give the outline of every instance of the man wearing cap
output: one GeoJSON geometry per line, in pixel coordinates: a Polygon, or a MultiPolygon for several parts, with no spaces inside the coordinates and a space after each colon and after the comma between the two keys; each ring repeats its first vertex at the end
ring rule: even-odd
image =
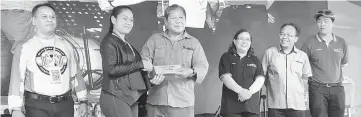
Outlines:
{"type": "Polygon", "coordinates": [[[314,17],[316,21],[319,31],[316,35],[308,39],[303,45],[301,49],[308,55],[312,69],[313,75],[308,81],[309,87],[309,102],[311,115],[314,117],[343,117],[345,109],[345,93],[344,88],[342,84],[343,78],[342,68],[348,63],[348,57],[347,44],[343,38],[339,37],[332,33],[332,27],[335,20],[335,14],[330,10],[326,9],[317,12],[314,17]]]}

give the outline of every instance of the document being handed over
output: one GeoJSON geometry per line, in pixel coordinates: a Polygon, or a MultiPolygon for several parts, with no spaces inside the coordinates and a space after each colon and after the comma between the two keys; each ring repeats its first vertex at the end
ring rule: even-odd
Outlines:
{"type": "Polygon", "coordinates": [[[155,73],[158,74],[176,74],[178,69],[179,69],[183,66],[179,65],[165,65],[163,66],[154,66],[155,73]]]}

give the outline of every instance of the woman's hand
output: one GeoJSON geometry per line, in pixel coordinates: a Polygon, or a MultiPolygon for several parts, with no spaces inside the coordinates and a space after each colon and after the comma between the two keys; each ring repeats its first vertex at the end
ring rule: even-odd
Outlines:
{"type": "Polygon", "coordinates": [[[242,102],[247,100],[251,98],[252,94],[248,89],[242,89],[238,94],[238,100],[242,102]]]}

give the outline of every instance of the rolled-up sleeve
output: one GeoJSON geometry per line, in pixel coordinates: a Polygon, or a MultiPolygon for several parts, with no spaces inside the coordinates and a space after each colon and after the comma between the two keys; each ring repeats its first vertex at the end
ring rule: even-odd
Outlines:
{"type": "Polygon", "coordinates": [[[192,66],[194,67],[192,67],[196,73],[197,77],[196,75],[196,83],[201,83],[204,79],[208,71],[209,64],[206,57],[205,53],[201,45],[197,39],[196,42],[196,43],[195,47],[196,45],[194,52],[192,56],[192,66]]]}
{"type": "Polygon", "coordinates": [[[27,60],[26,49],[23,48],[23,46],[20,46],[15,50],[12,63],[11,75],[9,88],[8,101],[8,107],[10,112],[12,112],[14,110],[18,110],[20,111],[23,106],[24,92],[25,83],[24,85],[26,66],[27,60]]]}

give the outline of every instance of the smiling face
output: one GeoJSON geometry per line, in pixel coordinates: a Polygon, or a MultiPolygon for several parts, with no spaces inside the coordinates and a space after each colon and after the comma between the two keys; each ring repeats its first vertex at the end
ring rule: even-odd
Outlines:
{"type": "Polygon", "coordinates": [[[251,45],[251,37],[249,33],[247,32],[243,32],[239,34],[236,39],[233,40],[234,43],[236,47],[237,51],[247,52],[249,49],[251,45]]]}
{"type": "Polygon", "coordinates": [[[117,16],[117,17],[112,16],[111,19],[112,22],[114,26],[114,30],[115,30],[120,33],[123,34],[127,34],[132,30],[134,22],[133,14],[131,10],[127,9],[123,9],[117,16]]]}
{"type": "Polygon", "coordinates": [[[45,6],[41,6],[43,7],[39,7],[36,12],[34,17],[33,18],[33,25],[35,25],[37,31],[44,33],[50,33],[54,32],[57,25],[57,20],[56,15],[53,9],[49,7],[45,6]]]}
{"type": "Polygon", "coordinates": [[[333,22],[331,18],[330,17],[320,16],[317,20],[316,22],[319,30],[319,33],[324,34],[330,33],[332,32],[333,22]]]}
{"type": "Polygon", "coordinates": [[[182,10],[178,8],[178,9],[171,10],[169,13],[168,19],[167,17],[165,20],[165,24],[167,28],[170,32],[178,34],[182,33],[185,29],[186,19],[186,17],[182,10]]]}
{"type": "Polygon", "coordinates": [[[284,27],[281,30],[280,35],[279,33],[280,39],[280,45],[285,48],[289,48],[294,46],[294,45],[297,41],[298,39],[296,28],[290,25],[288,25],[284,27]]]}

